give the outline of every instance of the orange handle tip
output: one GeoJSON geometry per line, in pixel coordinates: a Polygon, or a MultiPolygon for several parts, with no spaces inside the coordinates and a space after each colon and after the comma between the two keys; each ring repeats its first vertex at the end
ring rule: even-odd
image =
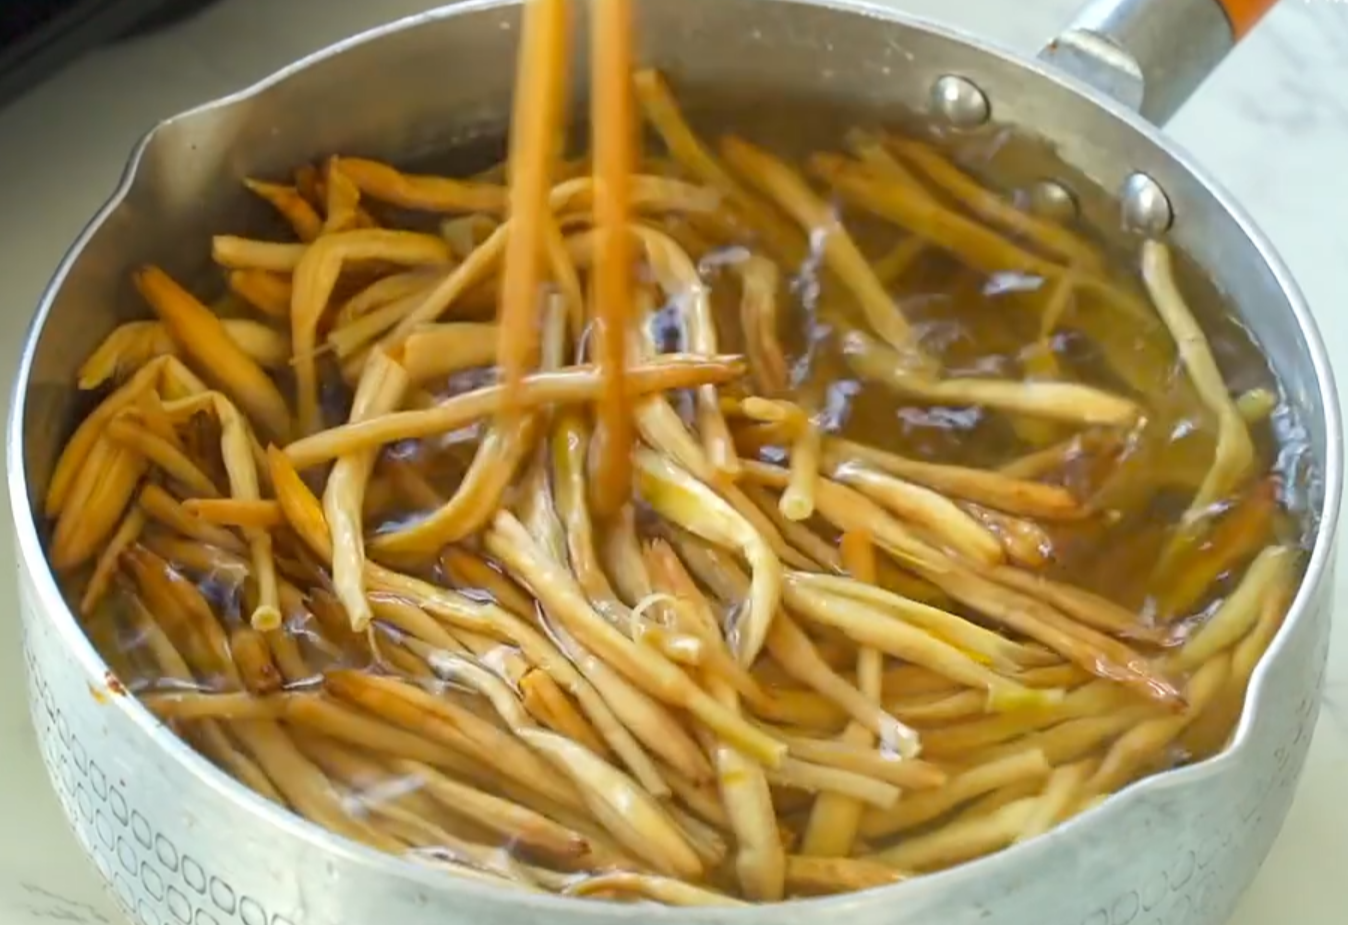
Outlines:
{"type": "Polygon", "coordinates": [[[1235,39],[1239,41],[1245,37],[1270,9],[1276,5],[1277,0],[1218,0],[1230,21],[1235,39]]]}

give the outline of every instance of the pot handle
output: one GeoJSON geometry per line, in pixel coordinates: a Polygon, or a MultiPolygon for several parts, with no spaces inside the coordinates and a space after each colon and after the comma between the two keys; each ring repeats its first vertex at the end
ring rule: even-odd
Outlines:
{"type": "Polygon", "coordinates": [[[1220,0],[1223,7],[1230,21],[1237,40],[1244,37],[1275,4],[1278,0],[1220,0]]]}
{"type": "Polygon", "coordinates": [[[1157,124],[1165,123],[1200,85],[1241,38],[1273,7],[1277,0],[1093,0],[1077,15],[1076,19],[1040,52],[1040,58],[1121,102],[1157,124]]]}

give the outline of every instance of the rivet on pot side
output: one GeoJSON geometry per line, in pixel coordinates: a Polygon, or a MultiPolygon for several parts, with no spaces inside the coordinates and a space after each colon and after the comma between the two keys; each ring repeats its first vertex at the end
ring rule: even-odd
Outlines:
{"type": "Polygon", "coordinates": [[[1174,220],[1173,208],[1169,198],[1158,182],[1146,174],[1137,172],[1130,175],[1125,181],[1120,192],[1121,221],[1125,230],[1150,237],[1156,237],[1168,231],[1174,220]]]}
{"type": "Polygon", "coordinates": [[[1067,222],[1076,218],[1078,214],[1078,207],[1074,194],[1061,183],[1051,180],[1042,180],[1033,184],[1029,190],[1029,208],[1035,214],[1053,221],[1067,222]]]}
{"type": "Polygon", "coordinates": [[[976,128],[989,120],[991,113],[990,103],[981,89],[965,78],[953,75],[946,75],[939,78],[933,86],[931,96],[931,112],[949,127],[960,129],[976,128]]]}

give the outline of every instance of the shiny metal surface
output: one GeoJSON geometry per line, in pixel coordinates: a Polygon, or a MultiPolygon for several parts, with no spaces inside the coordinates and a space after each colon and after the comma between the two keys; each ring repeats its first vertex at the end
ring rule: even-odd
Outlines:
{"type": "Polygon", "coordinates": [[[945,125],[957,129],[973,129],[986,123],[991,115],[991,108],[986,96],[975,84],[965,78],[954,75],[946,75],[939,78],[933,86],[930,114],[945,125]]]}
{"type": "Polygon", "coordinates": [[[1029,194],[1029,207],[1032,212],[1043,217],[1060,222],[1070,222],[1076,219],[1078,212],[1077,202],[1070,190],[1060,182],[1055,180],[1041,180],[1031,186],[1029,194]]]}
{"type": "Polygon", "coordinates": [[[1133,233],[1145,236],[1159,236],[1168,231],[1174,220],[1174,210],[1167,194],[1153,178],[1142,172],[1138,172],[1129,176],[1125,181],[1119,195],[1120,219],[1124,228],[1133,233]]]}
{"type": "Polygon", "coordinates": [[[137,309],[126,277],[131,268],[150,259],[189,279],[204,268],[207,235],[222,228],[246,229],[261,215],[237,183],[244,175],[272,173],[322,153],[346,151],[402,161],[501,131],[510,97],[518,8],[496,1],[464,3],[397,23],[302,62],[260,86],[157,126],[138,149],[121,186],[75,245],[44,298],[21,363],[6,443],[32,709],[52,779],[80,840],[137,922],[195,925],[365,925],[378,919],[409,925],[672,923],[810,925],[841,918],[862,925],[1221,925],[1283,824],[1319,707],[1329,625],[1331,544],[1338,525],[1344,436],[1325,350],[1292,279],[1237,206],[1144,119],[1039,63],[966,36],[847,0],[810,3],[756,0],[647,0],[640,5],[645,59],[681,81],[845,101],[876,112],[929,112],[931,87],[943,76],[957,74],[981,89],[991,106],[990,138],[1009,124],[1044,139],[1077,174],[1072,186],[1085,218],[1109,228],[1119,224],[1116,191],[1137,171],[1156,179],[1175,206],[1170,238],[1192,255],[1233,303],[1278,372],[1321,479],[1308,501],[1319,527],[1307,576],[1284,627],[1252,681],[1250,700],[1229,752],[1213,760],[1146,780],[1048,835],[976,863],[873,893],[744,910],[634,908],[505,893],[413,868],[311,826],[235,785],[109,684],[105,667],[65,606],[44,558],[33,514],[74,408],[74,368],[101,336],[137,309]]]}
{"type": "Polygon", "coordinates": [[[1233,47],[1231,24],[1216,0],[1092,0],[1072,23],[1040,52],[1042,59],[1080,79],[1159,125],[1167,121],[1233,47]]]}

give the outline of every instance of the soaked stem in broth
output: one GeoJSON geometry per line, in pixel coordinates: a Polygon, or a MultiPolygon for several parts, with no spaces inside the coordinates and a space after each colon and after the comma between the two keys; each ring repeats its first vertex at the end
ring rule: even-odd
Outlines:
{"type": "Polygon", "coordinates": [[[324,828],[458,879],[592,900],[692,907],[778,901],[882,887],[1034,839],[1136,779],[1220,752],[1239,720],[1249,679],[1278,632],[1299,582],[1304,542],[1276,441],[1281,395],[1243,332],[1210,317],[1185,262],[1158,241],[1131,253],[1093,230],[1035,214],[951,144],[792,115],[790,137],[702,118],[667,79],[636,62],[629,0],[595,2],[588,151],[564,151],[574,13],[568,0],[529,0],[507,163],[485,173],[409,169],[336,151],[283,177],[245,181],[288,231],[274,240],[225,232],[199,244],[220,277],[196,291],[150,265],[133,276],[146,312],[112,330],[79,369],[77,387],[91,397],[56,463],[43,500],[50,560],[95,645],[142,705],[239,782],[324,828]]]}

